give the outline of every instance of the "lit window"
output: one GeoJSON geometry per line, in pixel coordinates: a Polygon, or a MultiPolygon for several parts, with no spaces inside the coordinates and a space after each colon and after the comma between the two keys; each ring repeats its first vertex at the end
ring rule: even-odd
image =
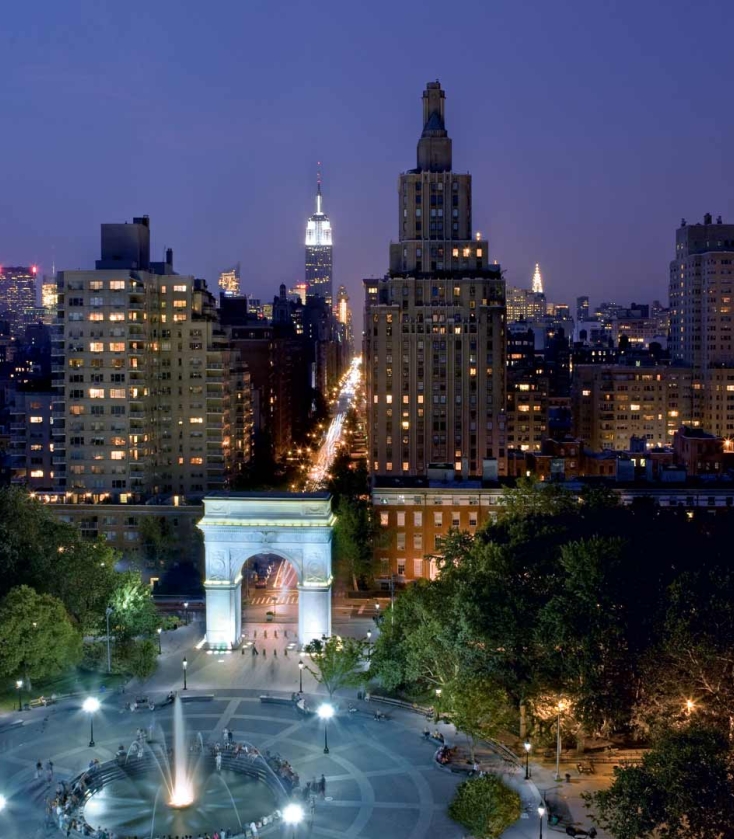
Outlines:
{"type": "Polygon", "coordinates": [[[630,405],[630,410],[633,411],[639,411],[640,409],[640,405],[638,404],[634,404],[634,403],[630,405]]]}
{"type": "Polygon", "coordinates": [[[470,255],[470,250],[468,247],[463,249],[463,256],[465,257],[469,257],[470,255]]]}
{"type": "Polygon", "coordinates": [[[94,291],[98,291],[102,290],[103,286],[102,281],[98,280],[93,280],[89,282],[89,290],[94,291]]]}
{"type": "Polygon", "coordinates": [[[481,248],[477,248],[476,253],[477,258],[482,257],[483,254],[483,250],[481,248]]]}
{"type": "Polygon", "coordinates": [[[100,353],[104,351],[104,344],[101,342],[91,342],[89,345],[89,351],[93,353],[100,353]]]}
{"type": "Polygon", "coordinates": [[[582,391],[582,396],[587,397],[591,395],[591,391],[587,389],[582,391]]]}
{"type": "Polygon", "coordinates": [[[203,458],[201,457],[191,457],[189,462],[193,465],[202,465],[203,463],[203,458]]]}
{"type": "Polygon", "coordinates": [[[109,286],[111,290],[125,290],[125,280],[111,280],[109,286]]]}
{"type": "Polygon", "coordinates": [[[115,399],[125,399],[125,388],[111,388],[110,391],[110,398],[115,399]]]}
{"type": "Polygon", "coordinates": [[[124,313],[115,312],[109,314],[109,321],[113,322],[117,322],[124,321],[125,317],[124,313]]]}
{"type": "Polygon", "coordinates": [[[190,417],[189,420],[190,424],[203,424],[203,418],[201,417],[190,417]]]}
{"type": "MultiPolygon", "coordinates": [[[[173,287],[173,291],[176,292],[181,292],[185,293],[187,289],[186,285],[174,285],[173,287]]],[[[163,291],[165,292],[165,287],[163,287],[163,291]]]]}
{"type": "Polygon", "coordinates": [[[105,396],[105,388],[89,388],[89,399],[103,399],[105,396]]]}
{"type": "Polygon", "coordinates": [[[40,416],[30,416],[29,419],[30,423],[35,423],[33,424],[42,423],[44,419],[40,416]]]}
{"type": "Polygon", "coordinates": [[[110,454],[111,460],[125,460],[125,451],[121,450],[113,450],[110,454]]]}
{"type": "Polygon", "coordinates": [[[43,478],[44,476],[44,471],[42,470],[32,470],[30,474],[31,479],[32,478],[43,478]]]}
{"type": "Polygon", "coordinates": [[[103,321],[104,319],[104,314],[102,313],[93,312],[88,315],[88,320],[91,321],[103,321]]]}
{"type": "Polygon", "coordinates": [[[381,526],[386,527],[388,526],[389,522],[389,513],[387,512],[381,512],[380,515],[380,522],[381,526]]]}
{"type": "Polygon", "coordinates": [[[389,393],[386,397],[386,402],[387,404],[391,404],[392,402],[392,395],[390,394],[389,393]]]}
{"type": "Polygon", "coordinates": [[[187,302],[188,301],[184,300],[177,299],[173,301],[173,307],[176,308],[184,308],[187,306],[187,302]]]}
{"type": "Polygon", "coordinates": [[[452,255],[455,259],[456,258],[459,256],[459,250],[458,248],[454,248],[452,251],[452,255]]]}

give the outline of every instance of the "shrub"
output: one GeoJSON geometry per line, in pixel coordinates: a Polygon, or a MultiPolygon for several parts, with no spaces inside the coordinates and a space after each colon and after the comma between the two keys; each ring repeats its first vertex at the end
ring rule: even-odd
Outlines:
{"type": "Polygon", "coordinates": [[[451,818],[469,830],[476,839],[496,839],[511,825],[521,817],[521,801],[519,795],[505,786],[497,776],[486,775],[481,777],[465,781],[457,789],[456,794],[449,808],[451,818]]]}

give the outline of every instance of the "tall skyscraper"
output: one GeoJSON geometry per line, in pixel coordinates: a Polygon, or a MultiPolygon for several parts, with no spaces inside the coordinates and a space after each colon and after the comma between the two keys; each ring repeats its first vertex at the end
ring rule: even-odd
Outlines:
{"type": "Polygon", "coordinates": [[[537,262],[535,266],[535,271],[532,280],[532,293],[537,294],[544,294],[542,276],[537,262]]]}
{"type": "Polygon", "coordinates": [[[505,406],[505,285],[498,265],[489,263],[488,242],[472,232],[471,175],[452,171],[452,142],[446,130],[444,114],[445,94],[438,82],[431,82],[423,93],[423,131],[418,143],[416,168],[399,175],[398,188],[399,242],[390,245],[390,271],[385,278],[364,280],[366,299],[365,322],[365,358],[371,469],[374,477],[413,478],[427,475],[433,465],[458,478],[503,475],[506,455],[505,406]]]}
{"type": "Polygon", "coordinates": [[[589,316],[589,296],[580,296],[576,298],[576,318],[577,322],[582,322],[588,320],[589,316]]]}
{"type": "Polygon", "coordinates": [[[22,337],[27,326],[35,322],[38,313],[36,305],[37,294],[36,289],[36,280],[37,270],[36,266],[26,266],[4,267],[0,266],[0,319],[9,321],[12,335],[22,337]]]}
{"type": "Polygon", "coordinates": [[[682,362],[693,369],[693,422],[709,432],[732,440],[734,433],[734,224],[724,224],[720,215],[714,224],[711,216],[707,212],[702,223],[688,225],[684,219],[676,234],[676,257],[670,264],[670,348],[673,361],[682,362]]]}
{"type": "Polygon", "coordinates": [[[226,296],[237,297],[241,295],[240,274],[240,265],[238,262],[235,267],[220,273],[218,283],[220,291],[226,296]]]}
{"type": "Polygon", "coordinates": [[[58,272],[58,309],[52,373],[58,394],[54,407],[54,477],[57,488],[71,497],[128,501],[153,494],[195,496],[224,486],[226,475],[245,448],[236,438],[237,429],[245,427],[235,418],[240,405],[236,392],[243,379],[238,361],[219,326],[214,299],[203,280],[173,273],[173,252],[168,250],[165,263],[150,262],[150,229],[147,215],[128,224],[102,224],[102,254],[95,270],[58,272]]]}
{"type": "Polygon", "coordinates": [[[305,242],[305,278],[308,285],[310,294],[324,297],[331,306],[333,291],[333,259],[332,230],[330,220],[323,210],[323,199],[321,189],[321,177],[319,172],[317,179],[316,212],[308,218],[305,242]]]}

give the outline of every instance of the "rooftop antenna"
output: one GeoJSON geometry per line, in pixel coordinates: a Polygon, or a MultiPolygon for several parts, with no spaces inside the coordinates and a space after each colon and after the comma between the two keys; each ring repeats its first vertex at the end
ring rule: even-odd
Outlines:
{"type": "Polygon", "coordinates": [[[322,211],[321,204],[322,202],[321,187],[321,165],[320,160],[317,164],[317,192],[316,213],[321,215],[322,211]]]}

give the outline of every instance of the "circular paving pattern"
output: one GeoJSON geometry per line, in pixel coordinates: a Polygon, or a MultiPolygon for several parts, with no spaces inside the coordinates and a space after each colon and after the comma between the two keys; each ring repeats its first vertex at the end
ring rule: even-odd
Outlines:
{"type": "MultiPolygon", "coordinates": [[[[328,722],[329,754],[323,753],[323,722],[315,716],[303,717],[293,706],[262,703],[256,691],[218,690],[213,700],[186,702],[185,713],[188,731],[200,731],[205,742],[221,741],[224,727],[233,730],[235,741],[251,742],[261,751],[280,752],[300,775],[301,788],[325,775],[326,795],[317,798],[311,825],[302,828],[304,835],[334,839],[417,839],[440,836],[444,839],[460,839],[463,830],[448,818],[446,809],[461,778],[438,769],[432,759],[435,749],[420,736],[425,719],[409,712],[395,711],[387,722],[375,721],[370,704],[357,714],[340,714],[328,722]]],[[[172,723],[171,709],[132,712],[122,709],[122,698],[109,696],[95,718],[95,748],[88,747],[89,719],[75,703],[30,712],[23,728],[0,731],[0,791],[8,800],[8,806],[0,815],[0,835],[5,839],[25,839],[55,835],[54,827],[44,825],[44,802],[53,795],[59,778],[70,779],[79,774],[94,757],[103,762],[112,760],[120,743],[131,743],[138,728],[156,724],[169,736],[172,723]],[[49,785],[45,772],[40,780],[34,778],[36,760],[54,763],[54,777],[49,785]]],[[[188,828],[191,833],[233,827],[223,812],[215,817],[224,822],[188,828]]]]}

